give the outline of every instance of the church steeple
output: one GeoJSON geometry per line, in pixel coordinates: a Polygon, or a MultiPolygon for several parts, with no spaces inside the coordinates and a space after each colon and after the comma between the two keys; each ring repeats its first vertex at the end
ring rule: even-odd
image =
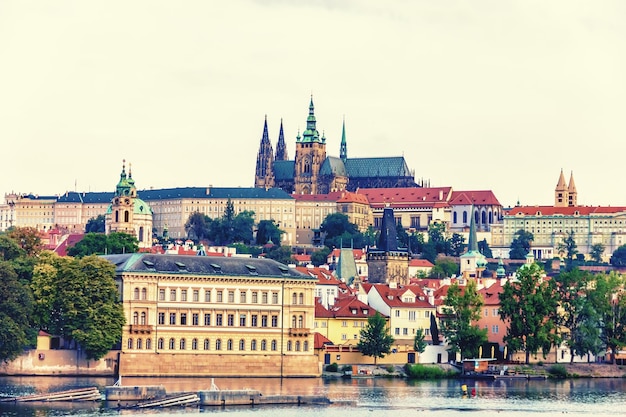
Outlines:
{"type": "Polygon", "coordinates": [[[377,246],[378,249],[385,252],[396,251],[398,250],[396,224],[393,209],[387,207],[384,208],[379,239],[377,246]]]}
{"type": "Polygon", "coordinates": [[[122,170],[120,174],[120,179],[116,187],[115,195],[119,197],[122,196],[130,196],[132,188],[133,188],[131,183],[128,179],[125,168],[125,160],[123,160],[122,170]]]}
{"type": "Polygon", "coordinates": [[[568,206],[573,207],[578,205],[577,202],[577,194],[576,187],[574,182],[573,171],[571,173],[569,182],[568,187],[568,206]]]}
{"type": "Polygon", "coordinates": [[[345,118],[344,118],[342,126],[342,136],[340,148],[340,159],[345,163],[347,159],[347,144],[346,140],[345,123],[345,118]]]}
{"type": "Polygon", "coordinates": [[[276,161],[283,160],[289,160],[286,145],[284,138],[283,123],[282,119],[281,117],[281,121],[279,133],[278,143],[277,143],[275,159],[276,161]]]}
{"type": "Polygon", "coordinates": [[[559,179],[555,189],[555,200],[554,207],[566,207],[568,204],[568,191],[566,183],[564,177],[562,168],[561,170],[559,179]]]}
{"type": "Polygon", "coordinates": [[[309,114],[307,118],[307,127],[302,136],[302,142],[319,142],[320,138],[319,133],[316,128],[316,118],[314,114],[314,110],[313,97],[311,97],[309,108],[309,114]]]}
{"type": "Polygon", "coordinates": [[[474,211],[474,207],[472,204],[472,208],[470,212],[471,214],[469,235],[468,248],[468,252],[478,252],[478,247],[476,231],[475,218],[474,211]]]}
{"type": "Polygon", "coordinates": [[[274,186],[273,162],[274,162],[273,149],[269,138],[267,122],[267,116],[265,116],[264,127],[257,157],[257,161],[255,175],[255,187],[270,188],[274,186]]]}

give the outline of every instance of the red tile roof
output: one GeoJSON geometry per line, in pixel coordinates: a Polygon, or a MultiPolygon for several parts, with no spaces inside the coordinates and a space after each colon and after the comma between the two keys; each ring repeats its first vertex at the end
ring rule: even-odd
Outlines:
{"type": "Polygon", "coordinates": [[[392,207],[411,206],[421,206],[426,205],[431,206],[435,203],[448,203],[451,191],[451,187],[438,187],[428,188],[412,187],[410,188],[370,188],[357,190],[357,193],[365,195],[370,203],[371,207],[376,207],[385,206],[388,202],[392,207]]]}
{"type": "Polygon", "coordinates": [[[453,191],[450,201],[450,205],[471,205],[469,204],[478,205],[495,205],[499,206],[501,205],[491,190],[476,190],[474,191],[453,191]]]}
{"type": "Polygon", "coordinates": [[[358,203],[365,204],[369,205],[369,202],[366,196],[363,194],[348,192],[343,192],[341,197],[336,201],[339,203],[358,203]]]}
{"type": "Polygon", "coordinates": [[[429,261],[425,259],[421,259],[415,258],[417,259],[411,259],[409,263],[409,267],[427,267],[431,268],[435,266],[429,261]]]}
{"type": "Polygon", "coordinates": [[[503,214],[508,216],[525,215],[534,216],[539,214],[543,216],[561,215],[566,216],[573,216],[577,214],[583,216],[588,216],[619,213],[626,212],[626,207],[620,206],[611,207],[609,206],[583,206],[565,207],[543,206],[520,206],[503,210],[503,214]]]}
{"type": "Polygon", "coordinates": [[[499,281],[498,281],[487,288],[483,288],[477,292],[482,295],[483,299],[485,305],[490,306],[500,305],[499,294],[503,292],[503,288],[499,281]]]}
{"type": "Polygon", "coordinates": [[[425,308],[434,307],[429,302],[422,289],[422,288],[416,285],[404,286],[396,288],[391,288],[385,284],[374,284],[373,288],[380,294],[382,300],[390,307],[412,307],[425,308]],[[412,303],[404,302],[402,298],[406,292],[411,291],[415,296],[415,302],[412,303]]]}
{"type": "Polygon", "coordinates": [[[328,308],[335,318],[349,317],[354,318],[365,318],[373,316],[378,312],[375,309],[362,302],[352,295],[351,297],[344,297],[335,299],[335,303],[332,307],[328,308]]]}
{"type": "Polygon", "coordinates": [[[332,341],[321,334],[315,331],[314,336],[314,349],[321,349],[326,345],[333,345],[332,341]]]}
{"type": "Polygon", "coordinates": [[[318,279],[317,285],[334,285],[339,286],[343,283],[330,273],[330,271],[324,268],[315,267],[313,268],[298,266],[296,266],[296,270],[304,273],[310,276],[318,279]]]}

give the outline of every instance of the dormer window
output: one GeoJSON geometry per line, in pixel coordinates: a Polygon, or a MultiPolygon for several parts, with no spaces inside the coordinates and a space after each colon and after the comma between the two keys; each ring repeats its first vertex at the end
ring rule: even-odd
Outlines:
{"type": "Polygon", "coordinates": [[[351,311],[353,315],[356,315],[357,314],[357,310],[356,309],[352,309],[351,311]]]}
{"type": "Polygon", "coordinates": [[[363,313],[366,315],[368,315],[369,311],[368,309],[363,309],[363,313]]]}

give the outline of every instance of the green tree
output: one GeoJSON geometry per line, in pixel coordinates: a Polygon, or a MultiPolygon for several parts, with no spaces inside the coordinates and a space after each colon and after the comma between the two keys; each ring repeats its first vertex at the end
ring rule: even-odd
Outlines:
{"type": "Polygon", "coordinates": [[[190,215],[184,226],[188,238],[197,241],[199,241],[207,238],[209,234],[209,227],[210,219],[205,215],[197,211],[190,215]]]}
{"type": "Polygon", "coordinates": [[[501,305],[499,311],[502,320],[510,322],[504,340],[510,351],[525,351],[526,357],[524,362],[529,363],[530,354],[535,354],[541,349],[545,358],[552,345],[558,344],[558,338],[555,332],[555,314],[558,306],[558,302],[553,286],[554,280],[543,280],[544,272],[537,263],[533,263],[518,269],[515,281],[508,281],[499,295],[501,305]]]}
{"type": "Polygon", "coordinates": [[[30,317],[32,310],[32,295],[27,286],[19,281],[17,274],[9,261],[0,260],[0,362],[13,360],[22,353],[25,347],[29,344],[28,331],[30,327],[30,317]]]}
{"type": "Polygon", "coordinates": [[[414,343],[413,347],[415,352],[424,353],[425,350],[427,345],[426,341],[424,339],[424,330],[422,329],[417,329],[415,333],[414,342],[414,343]]]}
{"type": "Polygon", "coordinates": [[[487,258],[493,258],[493,255],[491,250],[486,239],[482,239],[484,240],[478,242],[478,249],[481,254],[487,258]]]}
{"type": "Polygon", "coordinates": [[[134,253],[139,250],[137,237],[121,232],[114,232],[107,235],[99,233],[88,233],[78,242],[72,247],[68,248],[68,255],[75,257],[82,257],[96,254],[97,255],[111,254],[134,253]]]}
{"type": "Polygon", "coordinates": [[[610,264],[613,266],[617,267],[621,267],[626,266],[626,245],[621,245],[623,246],[618,247],[613,253],[610,259],[610,264]]]}
{"type": "Polygon", "coordinates": [[[568,269],[571,269],[574,258],[578,252],[576,243],[575,238],[575,234],[574,230],[570,230],[565,238],[557,246],[557,250],[561,256],[565,255],[566,259],[566,265],[568,269]]]}
{"type": "Polygon", "coordinates": [[[435,314],[431,314],[430,317],[430,329],[431,337],[433,345],[438,346],[441,342],[439,336],[439,328],[437,323],[436,316],[435,314]]]}
{"type": "Polygon", "coordinates": [[[288,246],[284,246],[274,245],[265,255],[266,258],[275,260],[278,262],[285,264],[290,264],[294,262],[291,250],[288,246]]]}
{"type": "Polygon", "coordinates": [[[90,218],[87,222],[85,230],[85,233],[105,233],[105,216],[101,214],[94,218],[90,218]]]}
{"type": "Polygon", "coordinates": [[[465,241],[465,237],[457,233],[453,233],[453,234],[449,240],[449,253],[447,254],[458,257],[464,252],[466,246],[465,241]]]}
{"type": "MultiPolygon", "coordinates": [[[[232,229],[233,233],[231,238],[233,242],[239,242],[248,244],[253,241],[253,232],[255,212],[251,211],[243,211],[235,216],[232,222],[232,229]]],[[[276,243],[280,243],[280,239],[279,241],[276,243]]]]}
{"type": "Polygon", "coordinates": [[[324,247],[320,249],[315,251],[311,254],[311,263],[315,266],[319,266],[325,264],[331,251],[328,247],[324,247]]]}
{"type": "Polygon", "coordinates": [[[350,245],[355,248],[362,248],[364,245],[364,237],[362,233],[360,233],[356,225],[350,222],[348,216],[342,213],[332,213],[326,217],[320,226],[320,231],[324,236],[324,245],[331,249],[334,247],[338,248],[350,245]]]}
{"type": "Polygon", "coordinates": [[[605,250],[605,246],[601,243],[596,243],[591,246],[590,251],[590,255],[593,260],[597,263],[599,263],[602,261],[602,257],[605,250]]]}
{"type": "Polygon", "coordinates": [[[575,268],[569,271],[558,274],[554,279],[556,286],[556,292],[560,306],[557,310],[557,330],[563,328],[568,329],[561,336],[570,350],[570,360],[573,364],[574,355],[582,356],[589,353],[598,354],[600,346],[596,342],[599,338],[598,323],[597,316],[587,295],[593,278],[591,274],[575,268]]]}
{"type": "Polygon", "coordinates": [[[482,329],[472,323],[480,319],[482,308],[484,302],[477,290],[476,280],[470,279],[465,287],[460,287],[456,282],[451,285],[444,300],[443,311],[443,316],[440,320],[442,333],[450,346],[449,350],[452,352],[460,352],[462,359],[476,357],[478,356],[479,347],[487,341],[487,333],[486,329],[482,329]]]}
{"type": "MultiPolygon", "coordinates": [[[[416,253],[422,253],[425,242],[423,233],[412,232],[409,236],[409,240],[408,247],[411,253],[415,254],[416,253]]],[[[436,253],[435,256],[436,258],[436,253]]]]}
{"type": "Polygon", "coordinates": [[[41,238],[41,234],[36,228],[30,227],[15,227],[7,232],[8,237],[12,239],[25,251],[27,256],[36,256],[43,248],[43,243],[41,238]]]}
{"type": "Polygon", "coordinates": [[[600,339],[604,347],[612,352],[612,363],[615,364],[615,354],[621,346],[626,346],[626,295],[624,288],[626,281],[622,275],[613,272],[609,274],[599,274],[595,276],[595,289],[588,294],[593,307],[598,314],[600,326],[600,339]]]}
{"type": "Polygon", "coordinates": [[[273,220],[262,220],[257,224],[256,243],[259,245],[263,245],[271,241],[276,244],[280,244],[282,240],[282,236],[285,232],[279,229],[273,220]]]}
{"type": "Polygon", "coordinates": [[[424,243],[422,247],[422,251],[421,255],[422,259],[425,259],[429,261],[434,264],[436,263],[437,256],[438,256],[436,243],[432,241],[427,241],[429,242],[424,243]]]}
{"type": "Polygon", "coordinates": [[[526,255],[530,252],[531,243],[534,239],[533,234],[522,229],[520,229],[515,233],[515,237],[511,243],[510,247],[510,251],[509,255],[510,259],[525,259],[526,255]]]}
{"type": "Polygon", "coordinates": [[[368,322],[365,328],[360,331],[360,339],[357,345],[357,347],[363,355],[373,357],[376,365],[378,358],[383,358],[391,352],[391,347],[394,342],[394,338],[388,334],[386,320],[378,311],[374,316],[368,317],[368,322]]]}
{"type": "Polygon", "coordinates": [[[89,359],[101,359],[121,338],[125,319],[115,279],[115,266],[105,259],[92,255],[81,258],[63,258],[56,256],[43,257],[37,268],[32,285],[36,295],[35,302],[39,311],[37,315],[40,325],[43,329],[75,342],[83,349],[89,359]],[[46,308],[50,313],[41,314],[46,308]]]}
{"type": "Polygon", "coordinates": [[[442,258],[436,260],[432,269],[431,268],[430,277],[436,278],[440,278],[451,277],[459,273],[459,265],[451,259],[447,258],[442,258]]]}
{"type": "Polygon", "coordinates": [[[400,221],[396,225],[396,231],[397,241],[398,247],[408,248],[409,242],[409,236],[408,234],[402,225],[400,221]]]}
{"type": "Polygon", "coordinates": [[[431,223],[428,228],[428,242],[432,242],[435,246],[436,253],[449,253],[449,243],[446,237],[446,227],[444,223],[431,223]]]}

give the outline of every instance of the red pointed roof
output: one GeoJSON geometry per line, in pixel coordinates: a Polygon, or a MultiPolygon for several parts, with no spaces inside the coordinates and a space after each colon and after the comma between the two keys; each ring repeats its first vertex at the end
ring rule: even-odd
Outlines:
{"type": "Polygon", "coordinates": [[[424,308],[435,307],[430,304],[421,287],[416,285],[403,286],[396,288],[391,288],[386,284],[374,284],[373,287],[380,295],[382,300],[390,307],[411,307],[424,308]],[[410,290],[415,296],[415,302],[407,302],[403,301],[403,296],[410,290]]]}
{"type": "Polygon", "coordinates": [[[451,187],[435,187],[431,188],[415,187],[407,187],[405,188],[370,188],[357,190],[357,193],[365,195],[369,202],[371,207],[385,207],[388,203],[393,207],[424,206],[445,205],[449,202],[451,191],[451,187]]]}
{"type": "Polygon", "coordinates": [[[326,345],[333,345],[332,341],[321,334],[317,332],[314,332],[314,349],[321,349],[326,345]]]}
{"type": "Polygon", "coordinates": [[[450,205],[474,205],[478,206],[485,205],[494,205],[499,206],[501,205],[494,194],[491,190],[477,190],[473,191],[453,191],[450,201],[450,205]]]}
{"type": "Polygon", "coordinates": [[[317,279],[317,285],[333,285],[338,286],[343,283],[335,277],[330,271],[324,268],[314,267],[313,268],[300,266],[296,266],[296,270],[297,270],[317,279]]]}
{"type": "MultiPolygon", "coordinates": [[[[335,299],[335,303],[332,307],[328,308],[335,318],[366,318],[374,316],[377,312],[375,309],[359,300],[354,295],[349,297],[343,297],[335,299]]],[[[385,317],[381,312],[380,314],[385,317]]]]}
{"type": "Polygon", "coordinates": [[[426,259],[413,258],[415,259],[411,259],[409,263],[409,267],[430,267],[430,268],[434,267],[434,266],[431,262],[426,259]]]}

